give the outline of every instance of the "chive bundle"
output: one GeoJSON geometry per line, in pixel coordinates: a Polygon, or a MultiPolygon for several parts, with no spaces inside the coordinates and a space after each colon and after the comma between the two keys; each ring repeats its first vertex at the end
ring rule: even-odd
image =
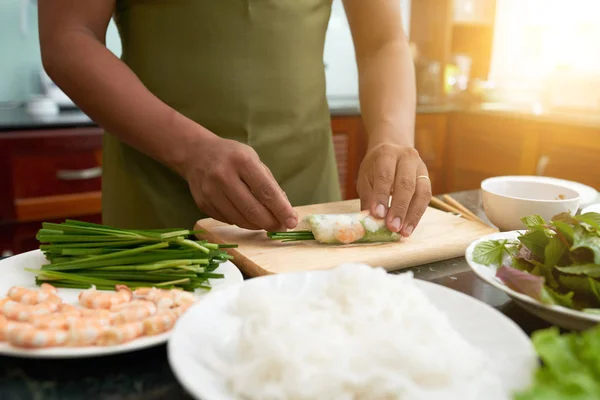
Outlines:
{"type": "Polygon", "coordinates": [[[189,291],[199,288],[210,290],[209,279],[222,279],[224,275],[213,272],[220,264],[233,258],[221,249],[236,247],[236,245],[223,245],[195,240],[193,235],[200,232],[181,229],[128,230],[81,221],[67,220],[60,224],[44,222],[36,237],[40,244],[40,248],[49,262],[39,270],[26,269],[36,275],[36,284],[49,283],[56,287],[86,289],[93,285],[102,290],[113,290],[116,285],[126,285],[132,289],[143,287],[178,288],[189,291]]]}
{"type": "Polygon", "coordinates": [[[288,232],[267,232],[268,237],[273,240],[279,240],[283,242],[299,241],[306,240],[315,240],[314,234],[310,231],[290,231],[288,232]]]}

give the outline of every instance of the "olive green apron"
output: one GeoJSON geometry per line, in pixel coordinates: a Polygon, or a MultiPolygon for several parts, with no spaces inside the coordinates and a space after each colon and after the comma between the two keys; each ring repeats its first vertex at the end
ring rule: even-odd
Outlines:
{"type": "MultiPolygon", "coordinates": [[[[255,149],[264,163],[268,166],[294,206],[340,200],[340,192],[326,96],[323,57],[325,35],[331,8],[331,0],[118,0],[115,17],[122,41],[122,59],[154,94],[167,104],[221,137],[246,143],[255,149]]],[[[126,228],[141,228],[192,227],[197,220],[206,216],[196,206],[185,181],[171,170],[123,143],[107,132],[104,138],[103,163],[103,218],[105,224],[126,228]]],[[[209,148],[197,148],[198,158],[213,150],[209,148]]],[[[169,140],[170,132],[164,132],[165,140],[169,140]]]]}

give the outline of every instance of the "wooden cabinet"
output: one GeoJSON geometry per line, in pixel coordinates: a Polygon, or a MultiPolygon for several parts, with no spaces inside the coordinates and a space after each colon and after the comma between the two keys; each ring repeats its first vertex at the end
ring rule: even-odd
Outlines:
{"type": "Polygon", "coordinates": [[[467,114],[459,113],[449,116],[447,144],[447,162],[445,167],[446,185],[446,192],[475,189],[479,188],[481,181],[489,177],[501,175],[524,174],[530,175],[535,173],[537,144],[537,124],[532,121],[487,115],[467,114]]]}
{"type": "Polygon", "coordinates": [[[539,135],[539,148],[536,158],[536,172],[540,175],[576,181],[591,186],[600,191],[600,170],[597,165],[600,153],[600,127],[589,127],[572,125],[552,124],[540,124],[539,135]]]}
{"type": "Polygon", "coordinates": [[[453,0],[453,22],[461,24],[494,24],[496,0],[453,0]]]}
{"type": "Polygon", "coordinates": [[[365,134],[362,119],[359,115],[350,115],[346,116],[332,116],[332,130],[341,191],[343,200],[358,198],[356,186],[360,163],[364,157],[365,149],[365,134]]]}
{"type": "Polygon", "coordinates": [[[0,192],[0,252],[9,251],[15,254],[36,248],[35,234],[42,221],[58,221],[67,218],[85,219],[99,222],[101,210],[101,162],[102,130],[98,128],[78,128],[72,129],[4,132],[0,134],[0,180],[4,186],[4,190],[0,192]]]}
{"type": "Polygon", "coordinates": [[[433,113],[431,114],[417,114],[415,124],[415,147],[419,152],[421,158],[427,166],[432,185],[432,190],[434,195],[445,192],[445,178],[443,175],[445,160],[445,154],[447,119],[447,114],[443,113],[433,113]]]}

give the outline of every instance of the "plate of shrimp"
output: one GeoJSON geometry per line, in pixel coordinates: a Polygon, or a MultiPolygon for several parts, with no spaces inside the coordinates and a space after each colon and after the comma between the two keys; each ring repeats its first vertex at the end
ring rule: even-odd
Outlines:
{"type": "MultiPolygon", "coordinates": [[[[76,289],[56,288],[47,282],[37,287],[34,274],[27,272],[24,268],[38,268],[47,262],[41,251],[36,250],[0,260],[0,355],[33,358],[69,358],[102,356],[140,350],[166,343],[180,316],[205,295],[207,291],[187,292],[179,289],[137,288],[133,290],[123,285],[117,285],[114,291],[98,290],[92,286],[88,289],[76,289]]],[[[244,281],[241,272],[230,261],[220,265],[215,272],[223,274],[225,278],[209,280],[213,291],[244,281]]]]}

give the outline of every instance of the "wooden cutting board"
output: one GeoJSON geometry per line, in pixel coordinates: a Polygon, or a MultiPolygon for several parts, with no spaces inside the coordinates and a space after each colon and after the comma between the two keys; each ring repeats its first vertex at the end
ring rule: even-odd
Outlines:
{"type": "MultiPolygon", "coordinates": [[[[198,221],[195,228],[207,232],[198,236],[216,243],[237,243],[240,247],[228,250],[234,258],[233,263],[246,275],[252,277],[270,274],[329,269],[348,262],[365,263],[374,266],[380,266],[390,271],[463,256],[466,249],[471,242],[485,235],[496,232],[496,229],[429,207],[410,238],[403,238],[400,242],[381,244],[363,244],[351,246],[339,246],[323,245],[312,242],[281,242],[270,240],[264,231],[250,231],[220,222],[213,219],[205,219],[198,221]]],[[[300,219],[309,214],[318,213],[347,213],[359,211],[360,205],[358,199],[340,202],[306,206],[296,208],[300,219]]]]}

